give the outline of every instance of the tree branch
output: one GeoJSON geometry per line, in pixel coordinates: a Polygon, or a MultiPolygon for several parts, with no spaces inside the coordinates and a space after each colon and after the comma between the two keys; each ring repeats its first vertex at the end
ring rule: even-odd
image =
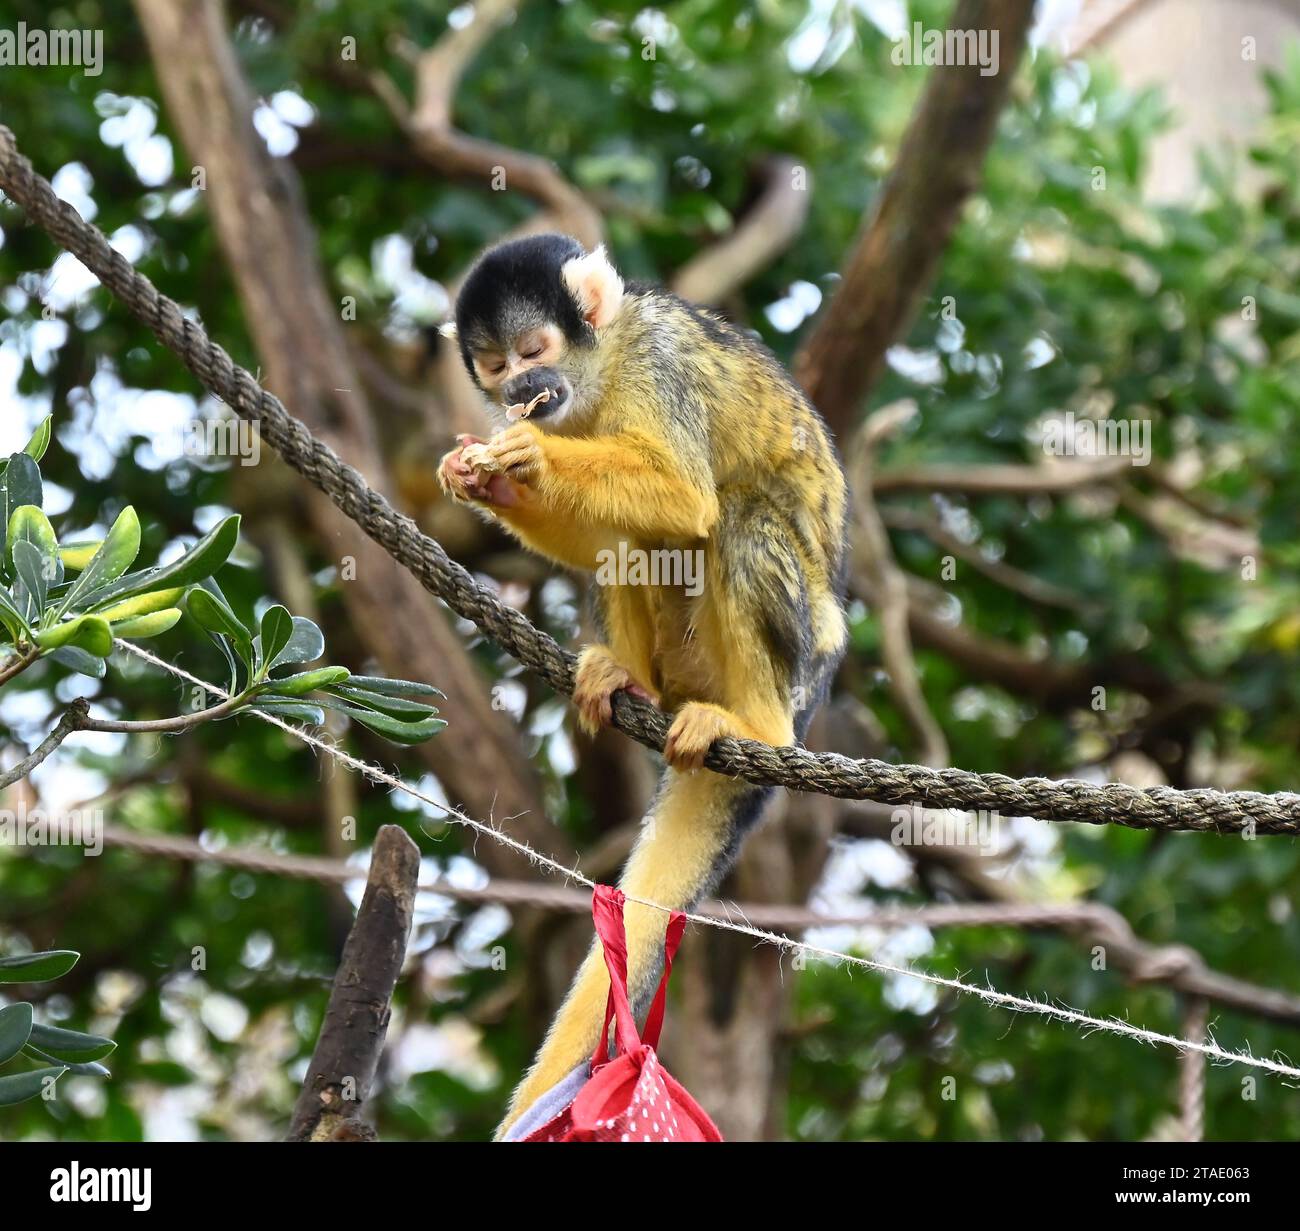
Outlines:
{"type": "MultiPolygon", "coordinates": [[[[920,921],[936,927],[999,923],[1016,927],[1065,929],[1072,925],[1085,926],[1089,936],[1119,946],[1108,952],[1118,966],[1148,981],[1167,982],[1181,991],[1208,996],[1240,1011],[1300,1027],[1300,996],[1206,970],[1197,970],[1177,956],[1182,949],[1138,940],[1121,914],[1104,904],[1085,900],[1039,902],[989,867],[995,861],[957,845],[927,844],[901,847],[913,862],[941,869],[954,884],[960,898],[1013,908],[980,914],[967,906],[946,911],[943,905],[873,904],[843,915],[829,915],[784,902],[708,898],[696,906],[696,913],[722,920],[744,919],[756,927],[787,932],[835,925],[906,926],[920,921]]],[[[241,846],[213,849],[195,838],[105,824],[102,839],[108,845],[171,859],[241,868],[263,874],[300,877],[340,885],[357,879],[357,869],[337,859],[285,854],[241,846]]],[[[469,904],[497,903],[515,909],[528,906],[559,914],[590,915],[590,891],[537,880],[513,881],[492,879],[487,886],[471,887],[435,880],[417,888],[469,904]]],[[[899,808],[865,801],[834,804],[833,826],[843,835],[893,843],[899,808]]],[[[796,896],[805,899],[809,883],[802,878],[796,896]]]]}
{"type": "Polygon", "coordinates": [[[372,1140],[374,1131],[360,1120],[360,1106],[369,1095],[387,1032],[393,991],[400,975],[411,927],[420,863],[418,847],[398,825],[382,826],[373,849],[365,895],[344,948],[322,1028],[286,1141],[372,1140]]]}
{"type": "MultiPolygon", "coordinates": [[[[1045,657],[1034,657],[1017,644],[976,631],[964,624],[950,622],[934,611],[925,582],[904,572],[908,587],[908,619],[913,643],[934,650],[960,664],[971,675],[1057,710],[1089,702],[1094,687],[1114,685],[1131,689],[1154,701],[1169,698],[1179,692],[1198,693],[1205,687],[1196,682],[1179,687],[1164,672],[1136,654],[1114,654],[1100,661],[1063,665],[1045,657]]],[[[870,605],[879,602],[867,569],[856,566],[849,580],[852,592],[870,605]]]]}
{"type": "MultiPolygon", "coordinates": [[[[1085,947],[1103,946],[1107,962],[1136,982],[1160,982],[1184,994],[1205,997],[1245,1014],[1268,1019],[1293,1027],[1300,1026],[1300,996],[1278,989],[1255,984],[1209,969],[1197,952],[1181,945],[1159,945],[1139,939],[1123,915],[1103,903],[1080,901],[1060,904],[1060,917],[1050,920],[1052,904],[1036,902],[1004,877],[989,874],[987,860],[965,848],[942,845],[909,845],[901,848],[914,862],[939,864],[961,884],[964,897],[1011,906],[1020,905],[1042,913],[1042,923],[1024,922],[1023,926],[1055,928],[1085,947]]],[[[840,814],[840,832],[892,842],[897,810],[876,804],[859,802],[848,805],[840,814]]]]}
{"type": "Polygon", "coordinates": [[[1038,465],[1009,464],[976,466],[959,464],[936,464],[884,469],[876,474],[873,487],[877,494],[912,490],[957,492],[976,494],[1026,495],[1064,493],[1110,482],[1133,469],[1132,460],[1123,456],[1084,462],[1056,462],[1038,465]]]}
{"type": "Polygon", "coordinates": [[[40,653],[39,649],[34,649],[26,654],[16,652],[14,656],[6,661],[0,668],[0,687],[25,670],[39,659],[40,653]]]}
{"type": "Polygon", "coordinates": [[[76,731],[84,728],[87,722],[88,702],[82,697],[71,703],[55,727],[38,746],[35,750],[10,770],[0,774],[0,790],[21,780],[37,767],[69,736],[76,731]]]}
{"type": "Polygon", "coordinates": [[[997,584],[1036,603],[1082,613],[1097,613],[1101,608],[1079,595],[1006,563],[985,557],[975,544],[968,543],[947,531],[936,518],[901,508],[887,507],[881,510],[881,517],[887,528],[922,534],[942,551],[963,561],[997,584]]]}
{"type": "Polygon", "coordinates": [[[949,763],[947,739],[929,707],[920,684],[909,629],[909,599],[905,576],[895,561],[889,539],[874,498],[871,472],[875,445],[891,430],[897,430],[909,416],[896,404],[874,413],[857,437],[855,454],[850,467],[856,530],[852,544],[855,567],[873,592],[880,629],[882,658],[894,698],[920,741],[920,760],[935,767],[949,763]]]}
{"type": "Polygon", "coordinates": [[[579,190],[569,183],[550,160],[470,136],[455,129],[452,120],[455,91],[465,70],[496,30],[514,17],[519,0],[478,0],[471,20],[463,27],[451,29],[426,51],[409,53],[415,68],[416,84],[414,105],[409,108],[389,79],[379,76],[371,83],[423,158],[445,175],[486,181],[500,170],[507,188],[518,189],[541,203],[556,228],[570,233],[590,248],[602,241],[603,227],[599,213],[579,190]]]}
{"type": "Polygon", "coordinates": [[[464,72],[497,30],[515,18],[520,0],[476,0],[470,20],[462,25],[450,28],[426,51],[412,53],[412,58],[417,75],[416,104],[411,119],[415,126],[435,129],[451,128],[454,97],[464,72]]]}
{"type": "Polygon", "coordinates": [[[1123,508],[1145,524],[1164,541],[1171,554],[1179,559],[1195,563],[1209,570],[1220,571],[1238,568],[1244,557],[1262,555],[1261,544],[1254,531],[1207,519],[1171,494],[1160,493],[1152,497],[1131,488],[1120,489],[1119,502],[1123,508]]]}
{"type": "Polygon", "coordinates": [[[218,719],[232,713],[249,701],[247,694],[241,693],[212,706],[187,714],[152,720],[125,720],[86,718],[79,724],[81,729],[89,731],[124,733],[181,733],[201,724],[218,719]]]}
{"type": "Polygon", "coordinates": [[[775,155],[765,161],[763,168],[764,187],[756,203],[740,220],[735,229],[716,243],[703,249],[681,267],[672,279],[672,289],[685,299],[704,304],[717,304],[777,258],[799,234],[807,217],[810,192],[796,184],[801,165],[796,159],[775,155]]]}
{"type": "Polygon", "coordinates": [[[842,440],[882,369],[887,348],[906,333],[940,264],[950,235],[968,198],[974,192],[1033,17],[1034,0],[958,0],[949,24],[952,29],[996,32],[1000,48],[998,72],[984,77],[978,64],[932,68],[921,102],[906,132],[892,173],[843,270],[843,281],[821,314],[795,364],[796,375],[810,397],[842,440]]]}

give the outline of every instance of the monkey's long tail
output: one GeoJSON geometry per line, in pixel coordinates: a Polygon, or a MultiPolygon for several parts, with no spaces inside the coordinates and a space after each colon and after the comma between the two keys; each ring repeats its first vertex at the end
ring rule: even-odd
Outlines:
{"type": "MultiPolygon", "coordinates": [[[[661,783],[657,800],[627,864],[619,886],[626,894],[677,909],[689,909],[716,884],[729,865],[746,830],[752,826],[771,791],[704,770],[685,774],[669,769],[661,783]]],[[[598,941],[584,960],[531,1068],[515,1091],[508,1112],[497,1133],[498,1140],[530,1105],[594,1052],[608,997],[609,977],[598,941]]],[[[667,914],[628,901],[625,911],[628,951],[629,987],[638,1010],[647,1004],[660,969],[667,914]]]]}

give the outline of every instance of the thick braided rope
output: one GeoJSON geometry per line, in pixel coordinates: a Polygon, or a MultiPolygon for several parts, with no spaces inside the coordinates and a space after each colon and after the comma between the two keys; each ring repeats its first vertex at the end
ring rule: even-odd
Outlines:
{"type": "MultiPolygon", "coordinates": [[[[18,151],[12,132],[0,125],[0,186],[48,234],[77,258],[194,373],[204,387],[244,418],[254,421],[285,462],[317,487],[429,590],[562,694],[572,693],[575,658],[518,612],[502,603],[367,483],[362,475],[319,441],[195,322],[110,246],[105,236],[59,197],[18,151]]],[[[1004,815],[1165,830],[1300,834],[1300,795],[1099,785],[1073,780],[1027,779],[812,753],[798,746],[775,748],[748,740],[717,740],[705,762],[709,769],[757,783],[891,804],[917,803],[932,808],[997,810],[1004,815]]],[[[621,692],[614,697],[614,725],[656,751],[662,748],[668,722],[661,710],[621,692]]]]}

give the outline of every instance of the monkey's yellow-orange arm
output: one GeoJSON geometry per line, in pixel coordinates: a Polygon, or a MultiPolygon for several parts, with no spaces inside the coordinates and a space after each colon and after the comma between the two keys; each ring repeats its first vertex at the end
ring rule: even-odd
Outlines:
{"type": "Polygon", "coordinates": [[[577,526],[631,535],[642,540],[706,538],[718,518],[717,494],[690,482],[664,446],[648,436],[626,433],[585,439],[538,433],[538,440],[545,462],[528,484],[533,499],[524,499],[518,510],[504,509],[500,513],[508,523],[516,512],[522,521],[553,518],[577,526]]]}

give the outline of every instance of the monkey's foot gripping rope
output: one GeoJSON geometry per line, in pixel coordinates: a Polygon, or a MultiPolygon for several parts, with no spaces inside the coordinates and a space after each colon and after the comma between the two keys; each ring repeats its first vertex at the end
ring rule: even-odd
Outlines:
{"type": "MultiPolygon", "coordinates": [[[[12,132],[0,125],[0,188],[57,242],[75,256],[190,369],[202,385],[241,416],[259,424],[261,433],[286,463],[310,481],[427,588],[559,692],[572,694],[576,658],[515,610],[503,604],[376,491],[267,392],[168,297],[164,296],[39,176],[19,152],[12,132]]],[[[796,746],[776,748],[748,740],[717,740],[705,761],[707,768],[753,782],[847,798],[939,808],[996,810],[1005,815],[1164,830],[1300,834],[1300,795],[1098,785],[1072,780],[1026,779],[812,753],[796,746]]],[[[614,725],[641,743],[661,751],[668,718],[656,708],[623,692],[614,695],[614,725]]]]}

